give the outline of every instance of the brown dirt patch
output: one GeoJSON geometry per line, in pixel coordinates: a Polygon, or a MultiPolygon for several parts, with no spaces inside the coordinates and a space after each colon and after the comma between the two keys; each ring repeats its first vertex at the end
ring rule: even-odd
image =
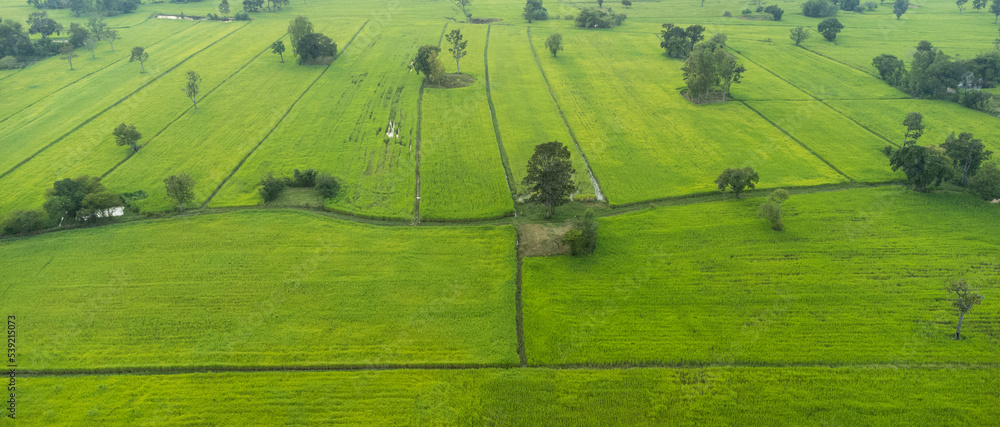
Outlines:
{"type": "Polygon", "coordinates": [[[572,224],[525,224],[518,227],[519,245],[520,255],[526,257],[535,257],[565,255],[570,253],[570,247],[561,242],[563,235],[572,228],[572,224]]]}

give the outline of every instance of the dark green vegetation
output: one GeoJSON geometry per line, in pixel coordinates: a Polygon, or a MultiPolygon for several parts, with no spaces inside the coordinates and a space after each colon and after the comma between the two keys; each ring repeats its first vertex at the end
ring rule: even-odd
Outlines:
{"type": "Polygon", "coordinates": [[[999,210],[985,200],[1000,198],[1000,137],[995,100],[997,29],[989,1],[949,2],[774,2],[482,0],[268,1],[143,3],[132,13],[112,13],[107,0],[83,10],[52,0],[44,13],[21,0],[0,2],[0,304],[0,310],[18,316],[18,425],[289,424],[426,425],[989,425],[997,419],[999,210]]]}

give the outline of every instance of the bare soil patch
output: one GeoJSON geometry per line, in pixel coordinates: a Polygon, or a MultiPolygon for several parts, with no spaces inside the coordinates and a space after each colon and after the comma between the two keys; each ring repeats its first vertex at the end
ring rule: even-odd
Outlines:
{"type": "Polygon", "coordinates": [[[570,247],[561,242],[564,235],[572,228],[572,224],[525,224],[518,227],[519,245],[520,255],[526,257],[535,257],[565,255],[570,253],[570,247]]]}

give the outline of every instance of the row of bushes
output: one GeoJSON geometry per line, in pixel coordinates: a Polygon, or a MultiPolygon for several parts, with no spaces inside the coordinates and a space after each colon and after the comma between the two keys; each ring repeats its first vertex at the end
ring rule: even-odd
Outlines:
{"type": "Polygon", "coordinates": [[[287,187],[298,188],[313,188],[325,199],[334,198],[340,189],[340,184],[337,179],[328,174],[322,174],[312,169],[302,171],[295,169],[292,177],[279,178],[270,173],[260,181],[260,186],[259,193],[267,204],[277,199],[284,191],[287,187]]]}

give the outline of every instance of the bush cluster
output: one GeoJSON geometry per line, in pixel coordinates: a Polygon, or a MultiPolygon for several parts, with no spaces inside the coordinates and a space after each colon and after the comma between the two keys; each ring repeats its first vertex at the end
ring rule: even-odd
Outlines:
{"type": "Polygon", "coordinates": [[[312,169],[301,171],[295,168],[292,177],[275,177],[273,173],[270,173],[261,180],[259,192],[265,203],[269,203],[277,199],[287,187],[298,188],[313,188],[325,199],[334,198],[339,191],[340,185],[339,180],[328,174],[322,174],[312,169]]]}
{"type": "Polygon", "coordinates": [[[810,17],[827,17],[836,15],[838,9],[837,5],[826,0],[809,0],[802,4],[803,15],[810,17]]]}
{"type": "Polygon", "coordinates": [[[906,63],[893,55],[884,54],[874,58],[872,64],[884,81],[914,97],[949,100],[970,108],[994,114],[1000,111],[1000,98],[980,90],[1000,83],[1000,51],[981,53],[973,58],[954,60],[925,40],[917,45],[908,69],[906,63]]]}
{"type": "Polygon", "coordinates": [[[626,18],[626,15],[613,12],[611,9],[585,8],[579,12],[575,18],[575,26],[585,28],[610,28],[620,26],[626,18]]]}

